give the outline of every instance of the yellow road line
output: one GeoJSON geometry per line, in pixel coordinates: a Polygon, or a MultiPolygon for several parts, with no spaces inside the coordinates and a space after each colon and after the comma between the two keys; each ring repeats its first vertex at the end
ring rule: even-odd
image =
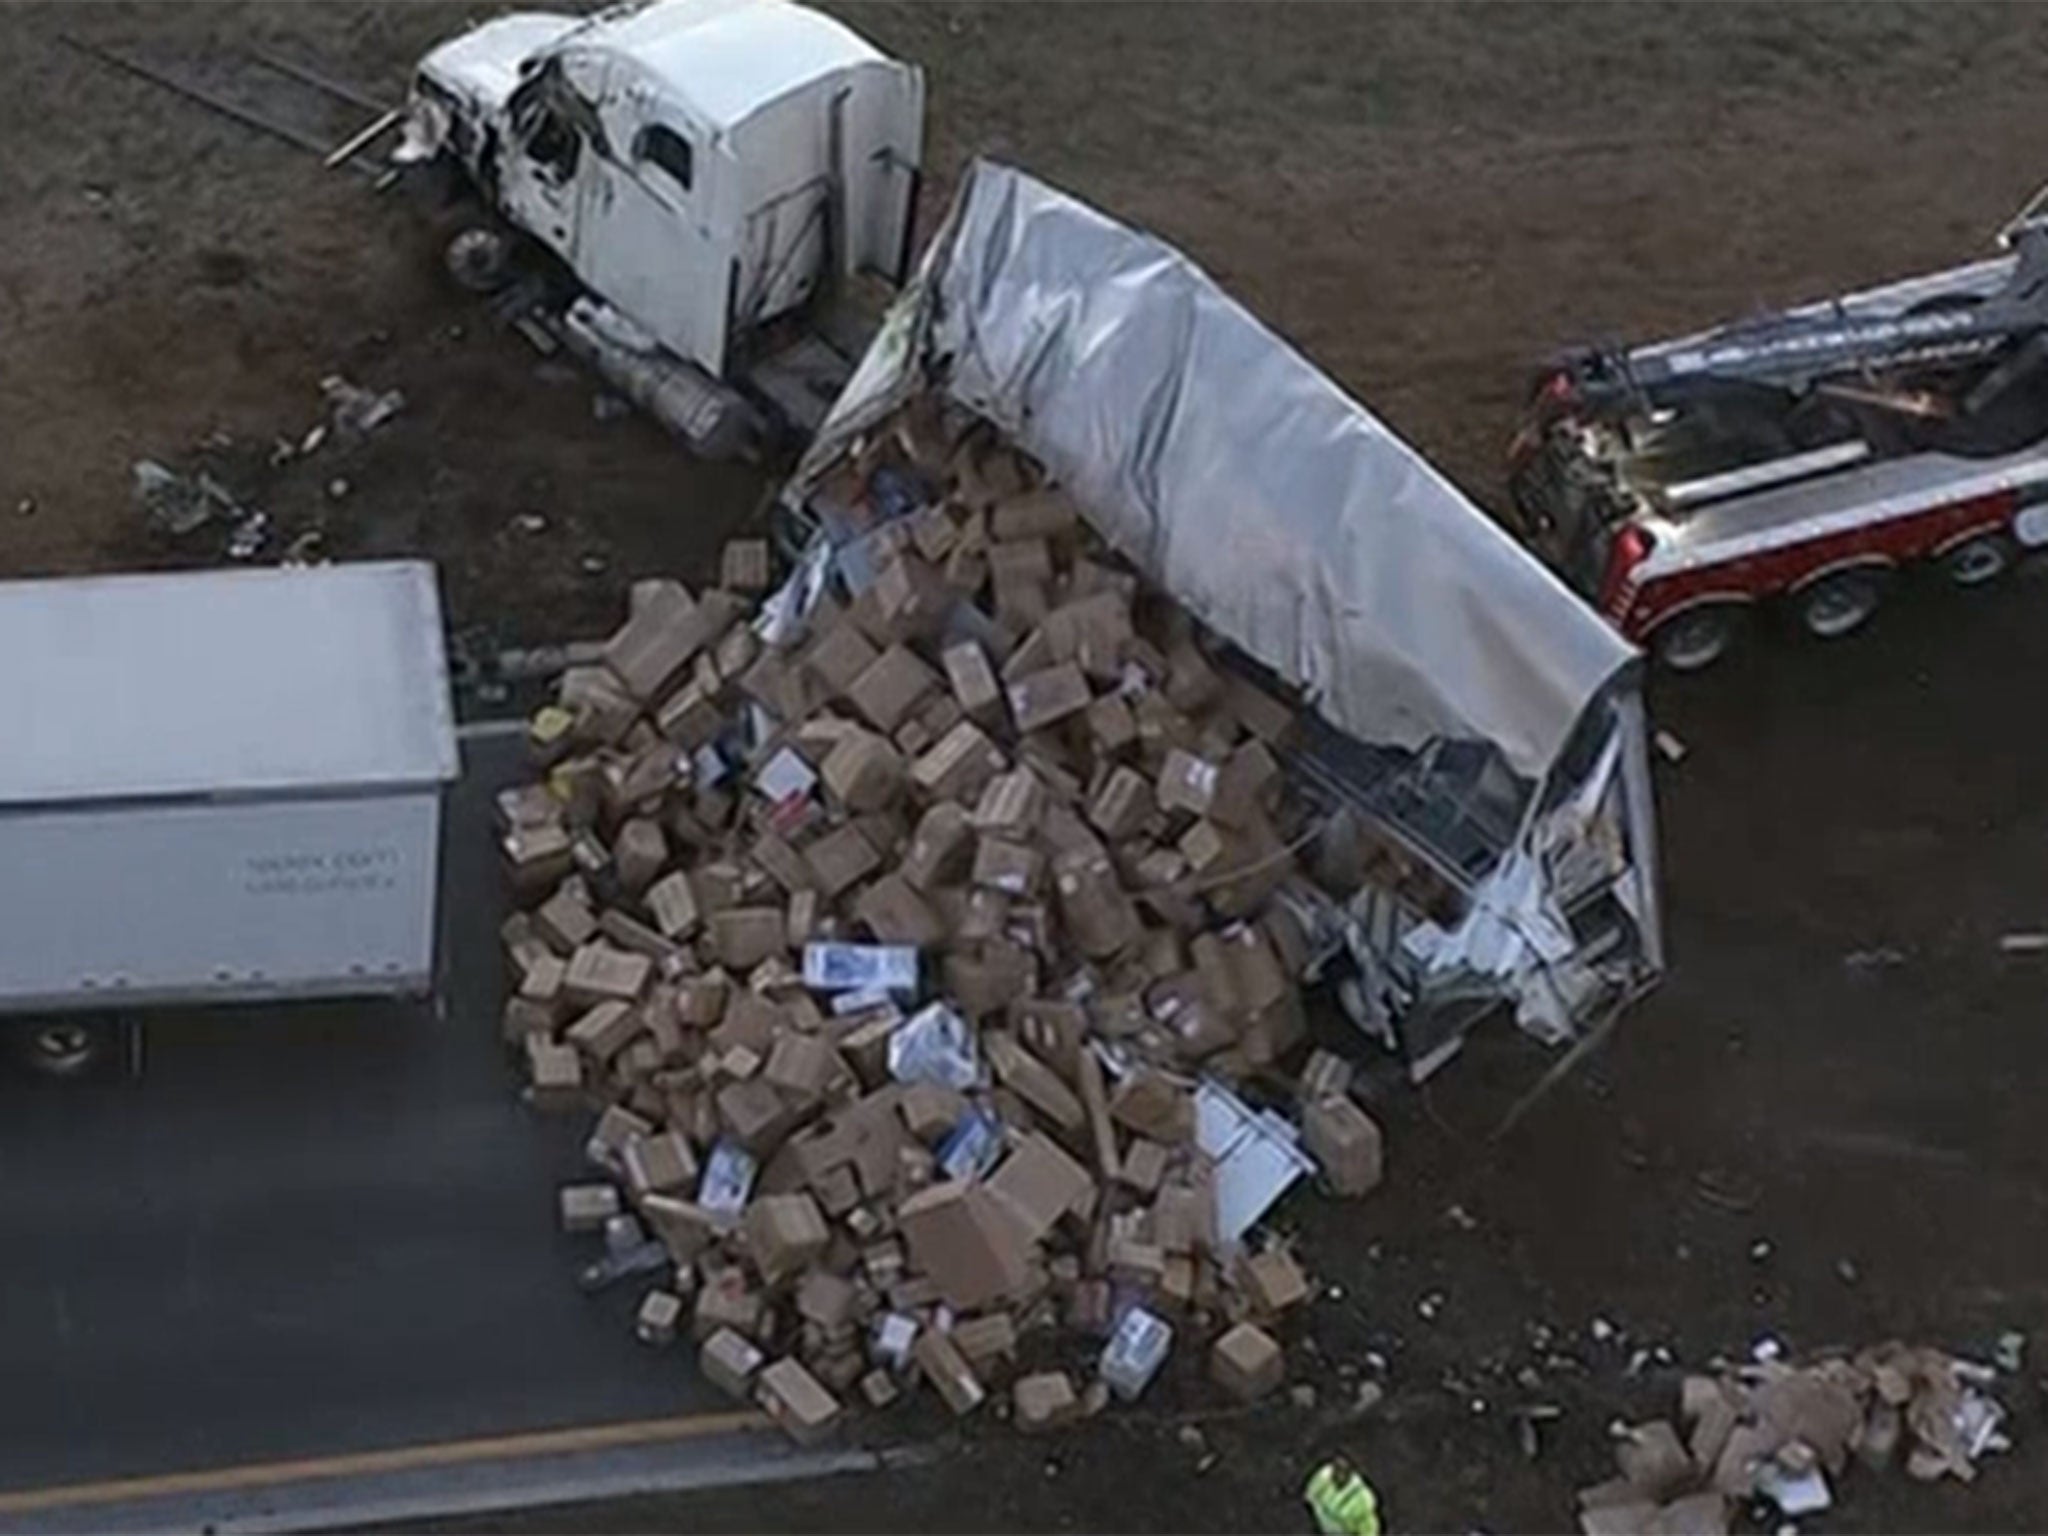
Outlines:
{"type": "Polygon", "coordinates": [[[208,1470],[104,1480],[0,1494],[0,1515],[23,1515],[69,1507],[262,1488],[302,1481],[382,1474],[415,1469],[455,1466],[489,1461],[613,1449],[764,1428],[771,1422],[758,1411],[736,1411],[568,1428],[337,1455],[241,1465],[208,1470]]]}

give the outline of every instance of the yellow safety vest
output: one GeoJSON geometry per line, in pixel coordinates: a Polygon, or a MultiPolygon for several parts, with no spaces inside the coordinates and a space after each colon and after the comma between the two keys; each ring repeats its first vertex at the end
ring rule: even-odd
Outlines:
{"type": "Polygon", "coordinates": [[[1355,1472],[1341,1482],[1333,1465],[1325,1463],[1312,1475],[1305,1491],[1305,1498],[1323,1536],[1381,1536],[1376,1496],[1368,1483],[1355,1472]]]}

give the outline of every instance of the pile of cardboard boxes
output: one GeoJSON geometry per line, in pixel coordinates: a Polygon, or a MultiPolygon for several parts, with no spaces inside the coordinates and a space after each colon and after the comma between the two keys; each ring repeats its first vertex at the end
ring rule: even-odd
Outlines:
{"type": "Polygon", "coordinates": [[[1834,1484],[1854,1459],[1875,1471],[1901,1464],[1917,1481],[1974,1480],[1978,1457],[2006,1448],[2003,1408],[1983,1390],[1995,1377],[1991,1368],[1953,1359],[1939,1350],[1891,1343],[1799,1367],[1773,1358],[1683,1380],[1680,1408],[1684,1434],[1666,1419],[1616,1430],[1616,1477],[1579,1491],[1580,1527],[1589,1536],[1647,1532],[1679,1536],[1720,1536],[1738,1505],[1761,1499],[1776,1505],[1782,1517],[1797,1518],[1830,1508],[1834,1484]]]}
{"type": "Polygon", "coordinates": [[[865,519],[858,589],[783,590],[763,620],[771,566],[765,542],[730,543],[715,590],[643,581],[601,664],[572,668],[529,728],[540,779],[501,797],[503,853],[517,908],[504,926],[513,984],[503,1023],[539,1109],[598,1113],[589,1151],[605,1178],[561,1192],[563,1223],[616,1237],[615,1252],[659,1245],[660,1272],[639,1316],[643,1338],[694,1337],[706,1375],[807,1440],[829,1431],[851,1398],[882,1407],[924,1382],[957,1414],[998,1395],[1022,1428],[1048,1428],[1144,1388],[1169,1353],[1202,1354],[1210,1378],[1240,1399],[1271,1392],[1285,1375],[1276,1322],[1309,1294],[1290,1254],[1219,1226],[1216,1161],[1199,1144],[1197,1084],[1230,1084],[1300,1108],[1302,1143],[1335,1191],[1361,1194],[1379,1180],[1379,1131],[1348,1092],[1345,1063],[1319,1052],[1302,1073],[1304,936],[1274,896],[1314,828],[1276,758],[1294,708],[1218,664],[1185,614],[1105,554],[1068,498],[984,428],[917,406],[889,425],[838,476],[842,507],[865,519]]]}

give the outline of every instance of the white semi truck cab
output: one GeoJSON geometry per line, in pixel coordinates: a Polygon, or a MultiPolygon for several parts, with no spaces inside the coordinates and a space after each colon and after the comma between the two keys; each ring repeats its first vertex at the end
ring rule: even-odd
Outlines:
{"type": "Polygon", "coordinates": [[[432,50],[417,70],[400,160],[453,157],[496,214],[558,258],[585,292],[565,315],[569,342],[626,392],[706,452],[728,446],[748,404],[747,381],[793,327],[770,323],[812,313],[856,278],[900,284],[907,272],[922,145],[923,77],[915,66],[887,57],[842,23],[785,0],[656,0],[579,17],[524,12],[495,19],[432,50]]]}

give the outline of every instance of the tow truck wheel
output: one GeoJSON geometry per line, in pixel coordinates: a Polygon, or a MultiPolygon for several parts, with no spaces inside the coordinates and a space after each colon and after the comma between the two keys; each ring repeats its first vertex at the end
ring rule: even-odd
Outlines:
{"type": "Polygon", "coordinates": [[[511,244],[500,231],[476,224],[462,230],[449,241],[444,253],[444,264],[459,287],[476,294],[490,294],[504,287],[511,277],[512,259],[511,244]]]}
{"type": "Polygon", "coordinates": [[[1833,639],[1846,636],[1862,626],[1878,608],[1882,598],[1882,583],[1877,573],[1867,570],[1850,570],[1822,579],[1800,593],[1796,600],[1799,620],[1809,634],[1822,639],[1833,639]]]}
{"type": "Polygon", "coordinates": [[[1741,610],[1733,604],[1716,604],[1696,608],[1670,619],[1656,629],[1651,636],[1651,647],[1659,664],[1674,672],[1687,673],[1701,670],[1722,659],[1736,639],[1741,610]]]}
{"type": "Polygon", "coordinates": [[[2001,534],[1991,533],[1972,538],[1947,552],[1941,559],[1942,570],[1953,585],[1964,588],[1976,587],[1992,581],[2005,573],[2013,565],[2014,551],[2010,540],[2001,534]]]}

